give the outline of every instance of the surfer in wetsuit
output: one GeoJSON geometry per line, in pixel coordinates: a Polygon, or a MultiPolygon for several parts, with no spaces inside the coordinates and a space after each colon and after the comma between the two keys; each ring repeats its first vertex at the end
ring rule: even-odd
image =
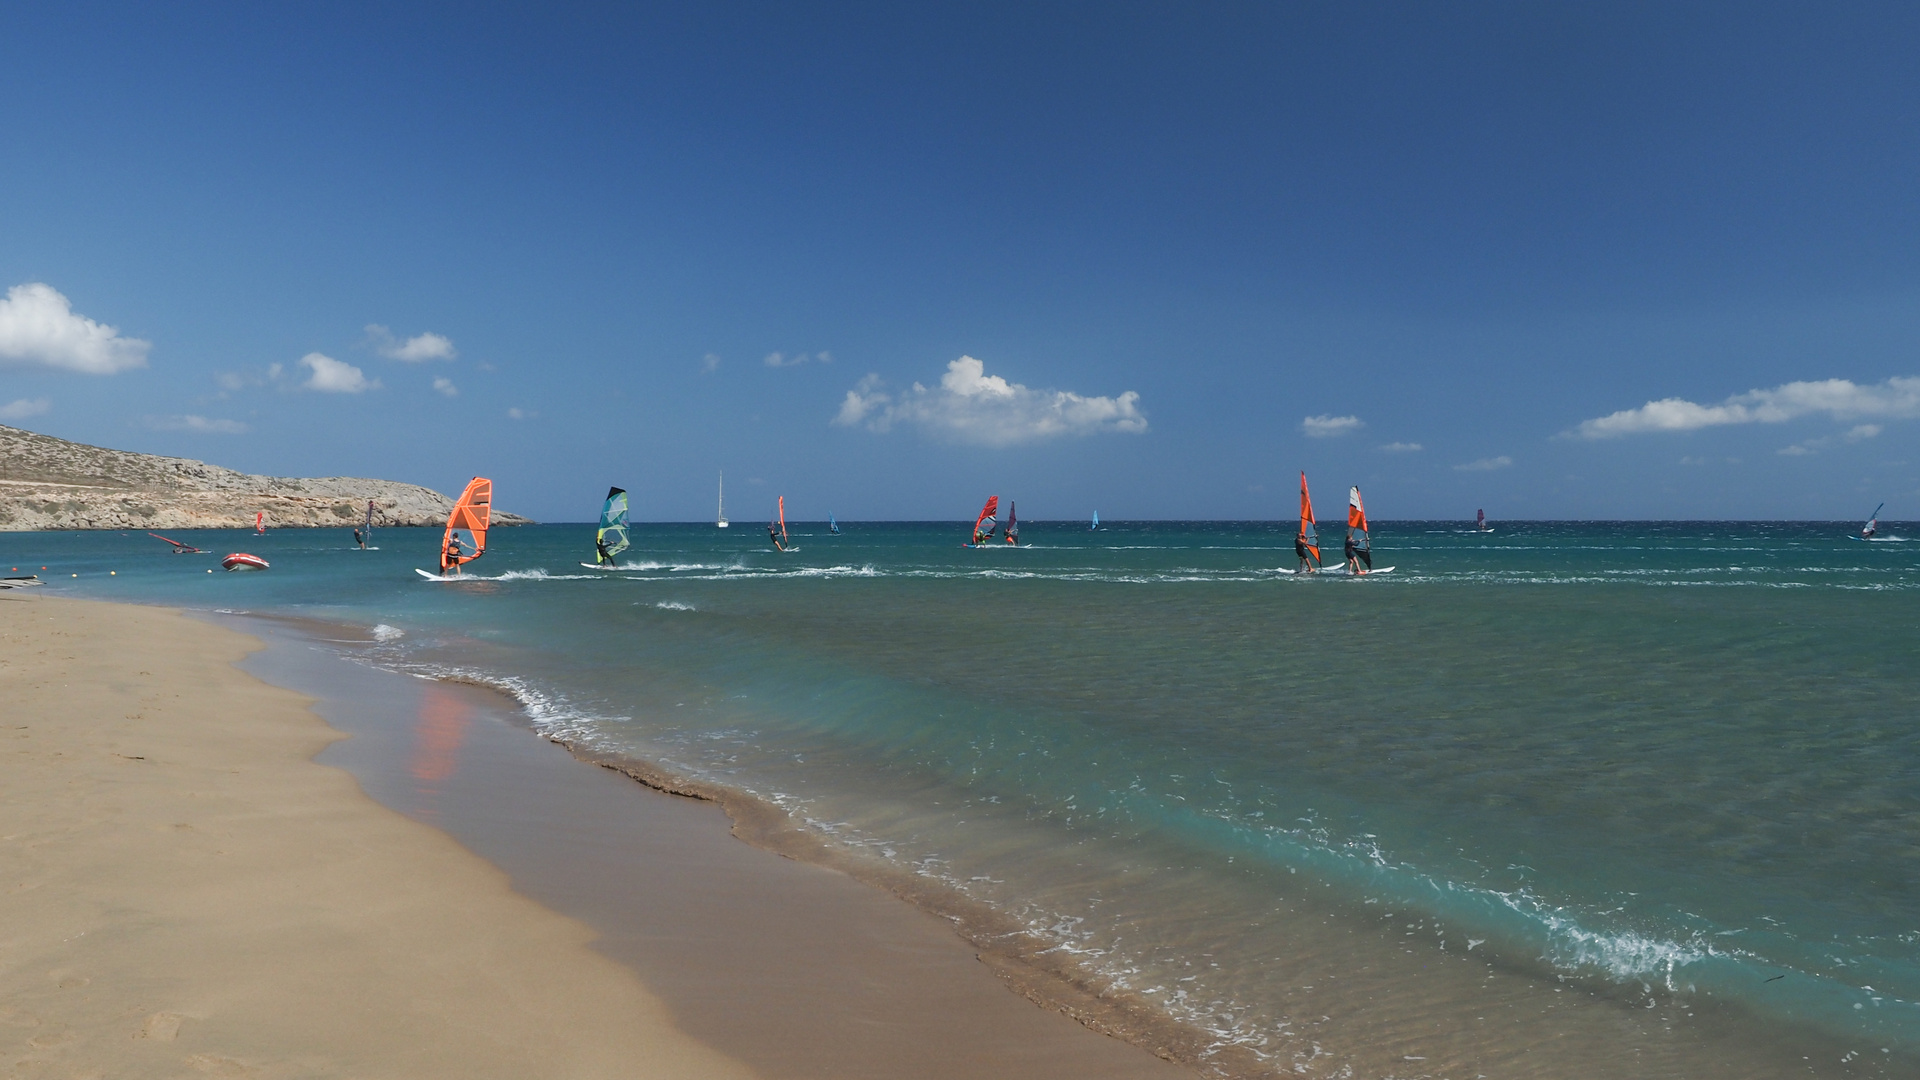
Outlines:
{"type": "Polygon", "coordinates": [[[597,537],[595,541],[597,552],[597,560],[600,565],[611,565],[614,561],[613,555],[608,550],[603,537],[597,537]]]}
{"type": "Polygon", "coordinates": [[[1296,535],[1295,550],[1298,561],[1298,572],[1312,573],[1316,571],[1311,563],[1310,554],[1305,541],[1304,535],[1296,535]]]}
{"type": "Polygon", "coordinates": [[[359,548],[366,549],[365,540],[362,531],[359,527],[355,527],[353,531],[354,538],[359,548]]]}
{"type": "Polygon", "coordinates": [[[780,540],[776,526],[771,521],[767,527],[769,538],[776,550],[784,551],[784,548],[780,540]]]}
{"type": "Polygon", "coordinates": [[[458,573],[461,560],[461,544],[458,535],[449,532],[442,555],[442,574],[458,573]]]}

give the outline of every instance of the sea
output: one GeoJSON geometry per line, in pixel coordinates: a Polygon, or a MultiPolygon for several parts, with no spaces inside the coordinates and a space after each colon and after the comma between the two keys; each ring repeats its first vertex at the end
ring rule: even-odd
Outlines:
{"type": "Polygon", "coordinates": [[[531,727],[592,757],[628,759],[765,807],[847,863],[942,912],[992,912],[974,942],[1123,1010],[1129,1037],[1223,1077],[1891,1077],[1920,1073],[1920,525],[1889,524],[1869,543],[1853,523],[1699,522],[1375,522],[1372,576],[1294,575],[1291,522],[1021,522],[1021,545],[966,548],[967,522],[800,524],[783,554],[755,527],[638,523],[618,571],[592,570],[592,524],[493,529],[487,554],[458,582],[427,581],[440,532],[382,528],[363,552],[344,529],[169,533],[214,554],[180,556],[141,532],[0,533],[0,569],[46,577],[48,593],[300,618],[357,628],[335,647],[367,665],[494,686],[518,699],[531,727]],[[216,559],[232,550],[266,557],[269,572],[223,573],[216,559]]]}

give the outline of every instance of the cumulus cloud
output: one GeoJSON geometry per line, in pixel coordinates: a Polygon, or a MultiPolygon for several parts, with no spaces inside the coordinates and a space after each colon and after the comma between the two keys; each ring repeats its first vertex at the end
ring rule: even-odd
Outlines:
{"type": "Polygon", "coordinates": [[[527,418],[531,413],[518,407],[509,407],[507,411],[507,415],[510,419],[517,420],[521,420],[527,418]]]}
{"type": "Polygon", "coordinates": [[[721,363],[721,357],[714,353],[708,353],[703,356],[700,366],[700,370],[704,373],[709,373],[717,370],[721,363]]]}
{"type": "Polygon", "coordinates": [[[147,425],[155,430],[178,431],[206,434],[242,434],[249,430],[248,425],[231,419],[208,418],[196,415],[171,415],[167,416],[150,416],[146,418],[147,425]]]}
{"type": "Polygon", "coordinates": [[[145,366],[151,342],[120,336],[117,329],[72,312],[68,298],[44,283],[27,283],[12,287],[0,304],[0,363],[36,365],[88,374],[103,375],[145,366]]]}
{"type": "Polygon", "coordinates": [[[984,372],[982,361],[964,355],[950,363],[937,388],[914,383],[910,389],[896,394],[887,392],[878,376],[870,374],[849,391],[832,423],[842,426],[866,425],[871,431],[884,432],[897,424],[912,424],[953,441],[996,447],[1066,435],[1084,435],[1103,432],[1144,433],[1149,422],[1138,407],[1139,393],[1130,390],[1115,397],[1082,395],[1066,391],[1033,389],[984,372]]]}
{"type": "Polygon", "coordinates": [[[299,364],[308,368],[312,373],[303,386],[308,389],[321,392],[357,394],[380,386],[378,380],[368,380],[360,368],[315,352],[302,357],[299,364]]]}
{"type": "Polygon", "coordinates": [[[52,407],[50,399],[43,397],[32,399],[19,399],[0,406],[0,420],[17,421],[48,413],[52,407]]]}
{"type": "Polygon", "coordinates": [[[1380,451],[1391,453],[1404,453],[1421,452],[1424,448],[1422,444],[1415,442],[1393,442],[1379,446],[1380,451]]]}
{"type": "Polygon", "coordinates": [[[451,379],[444,377],[435,377],[432,382],[433,389],[442,394],[449,397],[457,396],[459,391],[451,379]]]}
{"type": "MultiPolygon", "coordinates": [[[[810,355],[804,352],[788,355],[778,352],[769,353],[763,361],[766,366],[776,368],[797,366],[811,362],[831,364],[832,358],[829,352],[821,351],[810,355]]],[[[718,358],[714,358],[717,367],[718,358]]]]}
{"type": "Polygon", "coordinates": [[[1301,422],[1300,429],[1305,436],[1312,438],[1326,438],[1346,435],[1365,425],[1357,416],[1343,416],[1321,415],[1307,417],[1301,422]]]}
{"type": "Polygon", "coordinates": [[[1509,467],[1513,464],[1513,460],[1508,456],[1502,456],[1480,459],[1468,463],[1452,466],[1457,471],[1491,471],[1509,467]]]}
{"type": "Polygon", "coordinates": [[[1920,377],[1893,377],[1880,384],[1860,385],[1844,379],[1794,382],[1734,395],[1717,404],[1703,405],[1675,397],[1651,401],[1643,406],[1584,421],[1568,434],[1587,439],[1602,439],[1649,432],[1689,431],[1707,427],[1755,423],[1778,423],[1817,413],[1840,421],[1858,418],[1908,419],[1920,417],[1920,377]]]}
{"type": "Polygon", "coordinates": [[[396,338],[385,325],[370,324],[365,327],[367,338],[379,354],[390,359],[413,363],[435,360],[454,360],[458,354],[450,339],[440,334],[424,333],[402,340],[396,338]]]}

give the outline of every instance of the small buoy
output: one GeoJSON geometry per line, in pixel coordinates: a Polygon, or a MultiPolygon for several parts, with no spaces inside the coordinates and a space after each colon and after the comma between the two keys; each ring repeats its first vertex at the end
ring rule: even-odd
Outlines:
{"type": "Polygon", "coordinates": [[[72,577],[77,578],[77,573],[75,573],[71,575],[72,577]]]}
{"type": "Polygon", "coordinates": [[[210,574],[212,573],[211,569],[208,569],[206,572],[210,574]]]}
{"type": "Polygon", "coordinates": [[[110,576],[112,576],[117,575],[117,571],[110,571],[110,576]]]}

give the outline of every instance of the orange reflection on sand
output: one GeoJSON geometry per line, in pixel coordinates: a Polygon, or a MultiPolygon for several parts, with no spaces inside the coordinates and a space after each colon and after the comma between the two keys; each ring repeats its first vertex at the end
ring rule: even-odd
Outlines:
{"type": "Polygon", "coordinates": [[[415,743],[409,772],[419,782],[418,795],[437,795],[439,784],[454,775],[458,768],[458,754],[472,721],[473,705],[459,694],[435,683],[424,687],[414,729],[415,743]]]}

